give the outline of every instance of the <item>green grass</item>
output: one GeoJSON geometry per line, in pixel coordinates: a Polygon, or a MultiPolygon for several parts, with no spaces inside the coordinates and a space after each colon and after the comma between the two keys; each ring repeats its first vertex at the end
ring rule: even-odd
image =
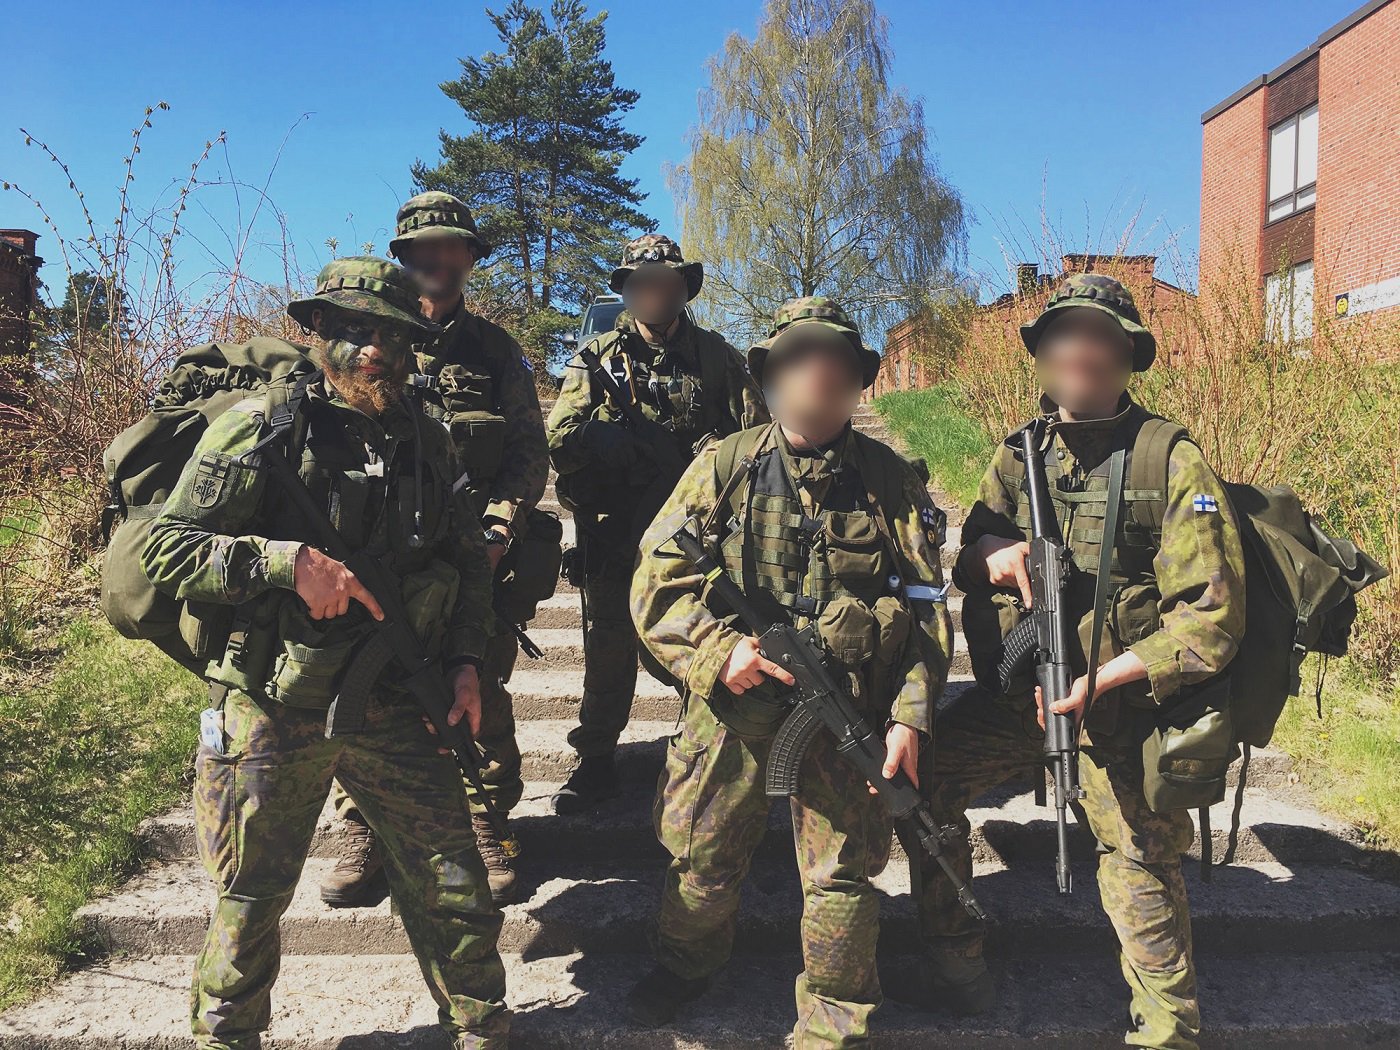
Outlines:
{"type": "Polygon", "coordinates": [[[205,696],[203,685],[148,644],[123,640],[104,623],[85,616],[66,626],[57,643],[62,654],[46,682],[0,692],[0,1010],[34,993],[84,951],[73,920],[75,909],[119,882],[139,860],[138,826],[143,819],[171,804],[181,791],[197,734],[197,715],[205,696]]]}
{"type": "Polygon", "coordinates": [[[979,482],[991,458],[994,443],[977,423],[959,409],[953,388],[945,385],[923,390],[890,392],[877,399],[874,406],[884,416],[911,454],[925,459],[936,485],[967,509],[975,501],[979,482]]]}
{"type": "Polygon", "coordinates": [[[1303,676],[1303,696],[1291,698],[1277,728],[1272,745],[1295,757],[1300,775],[1322,808],[1364,829],[1377,846],[1400,850],[1400,697],[1400,683],[1378,684],[1348,659],[1332,662],[1325,679],[1320,721],[1312,698],[1318,658],[1310,657],[1303,676]]]}

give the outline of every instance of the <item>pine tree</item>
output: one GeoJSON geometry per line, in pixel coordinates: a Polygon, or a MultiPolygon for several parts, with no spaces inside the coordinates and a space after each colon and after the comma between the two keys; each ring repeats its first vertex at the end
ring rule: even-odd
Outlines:
{"type": "Polygon", "coordinates": [[[494,289],[511,296],[528,321],[539,312],[571,311],[599,291],[624,241],[657,225],[637,208],[644,198],[635,181],[619,175],[620,164],[644,139],[625,130],[621,118],[635,106],[639,93],[615,86],[612,66],[604,57],[606,11],[589,18],[582,0],[554,0],[547,15],[519,0],[513,0],[502,14],[488,12],[504,50],[462,59],[461,78],[439,85],[475,127],[466,136],[440,132],[441,158],[436,168],[417,162],[412,175],[419,189],[452,192],[471,206],[484,235],[496,246],[489,280],[494,289]]]}

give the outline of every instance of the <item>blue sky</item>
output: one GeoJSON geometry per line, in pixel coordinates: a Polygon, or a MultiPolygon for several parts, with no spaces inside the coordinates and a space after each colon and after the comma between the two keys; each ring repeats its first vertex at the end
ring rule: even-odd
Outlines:
{"type": "MultiPolygon", "coordinates": [[[[60,172],[24,141],[19,126],[48,142],[68,162],[100,223],[114,215],[122,159],[144,106],[164,99],[172,106],[145,135],[133,193],[138,212],[155,200],[167,200],[208,139],[226,129],[229,143],[201,172],[207,178],[233,177],[262,187],[287,217],[299,265],[312,271],[330,256],[324,239],[336,237],[343,253],[368,241],[383,252],[396,206],[411,192],[409,166],[417,157],[435,158],[439,127],[461,132],[465,121],[436,85],[459,74],[458,56],[492,49],[497,41],[479,3],[423,0],[411,5],[360,2],[80,3],[58,0],[42,4],[4,3],[0,23],[8,67],[0,104],[0,176],[40,195],[67,235],[78,231],[79,214],[60,172]]],[[[1199,210],[1201,112],[1299,50],[1357,6],[1360,0],[1282,0],[1074,5],[986,0],[976,4],[884,0],[895,54],[894,82],[923,100],[933,148],[973,216],[968,264],[993,287],[1005,285],[1006,256],[1019,257],[1036,241],[1043,211],[1069,250],[1112,248],[1120,231],[1138,216],[1134,249],[1179,257],[1159,264],[1160,277],[1194,280],[1199,210]]],[[[761,9],[757,0],[709,0],[702,4],[621,0],[608,5],[608,49],[619,83],[642,93],[628,124],[647,139],[625,167],[650,195],[643,207],[668,229],[677,224],[663,169],[682,160],[707,61],[731,30],[752,34],[761,9]]],[[[257,192],[215,187],[199,191],[181,250],[186,280],[232,252],[222,231],[251,216],[257,192]]],[[[0,193],[0,225],[39,228],[53,284],[63,280],[54,242],[26,200],[0,193]]],[[[266,211],[255,224],[247,265],[260,277],[275,281],[275,227],[266,211]]]]}

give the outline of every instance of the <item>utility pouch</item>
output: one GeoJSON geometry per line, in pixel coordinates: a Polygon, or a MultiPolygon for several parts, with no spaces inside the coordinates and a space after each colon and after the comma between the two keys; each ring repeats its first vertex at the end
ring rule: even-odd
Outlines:
{"type": "Polygon", "coordinates": [[[1229,674],[1220,674],[1161,714],[1143,742],[1144,793],[1150,809],[1158,813],[1206,807],[1222,800],[1225,794],[1227,770],[1239,753],[1229,709],[1230,683],[1229,674]]]}

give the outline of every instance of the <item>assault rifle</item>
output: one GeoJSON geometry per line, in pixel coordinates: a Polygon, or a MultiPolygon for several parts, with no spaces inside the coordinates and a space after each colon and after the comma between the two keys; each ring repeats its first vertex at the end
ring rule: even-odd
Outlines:
{"type": "Polygon", "coordinates": [[[672,537],[680,551],[698,568],[710,585],[757,637],[764,657],[783,667],[797,680],[790,697],[791,712],[780,727],[770,751],[765,780],[765,795],[784,798],[798,793],[801,762],[816,733],[825,728],[837,738],[837,750],[875,788],[902,829],[912,832],[921,848],[938,863],[954,887],[960,902],[972,916],[985,921],[986,914],[943,854],[943,846],[953,840],[951,830],[940,827],[912,782],[901,769],[889,780],[883,774],[886,749],[824,662],[820,642],[812,625],[800,631],[785,623],[766,623],[744,593],[708,552],[689,521],[672,537]]]}
{"type": "MultiPolygon", "coordinates": [[[[1032,594],[1032,608],[1007,636],[997,672],[1003,692],[1008,692],[1021,666],[1029,659],[1034,662],[1045,730],[1044,751],[1054,785],[1057,832],[1056,876],[1059,892],[1066,895],[1072,891],[1068,838],[1067,810],[1085,796],[1079,781],[1078,751],[1079,721],[1075,715],[1052,713],[1052,706],[1069,695],[1074,676],[1070,660],[1076,632],[1066,596],[1073,565],[1051,502],[1043,455],[1045,421],[1037,419],[1020,432],[1020,450],[1025,468],[1032,536],[1027,564],[1032,594]]],[[[1089,702],[1092,702],[1097,648],[1096,638],[1089,668],[1089,702]]]]}

